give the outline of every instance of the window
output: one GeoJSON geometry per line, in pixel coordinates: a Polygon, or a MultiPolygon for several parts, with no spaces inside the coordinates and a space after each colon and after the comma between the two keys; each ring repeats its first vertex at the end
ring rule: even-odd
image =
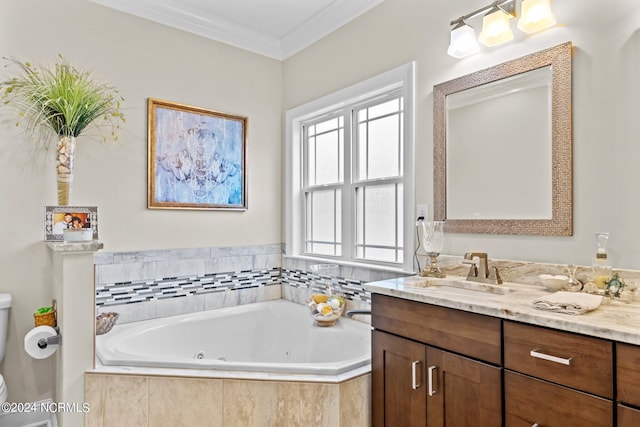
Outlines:
{"type": "Polygon", "coordinates": [[[409,214],[413,211],[404,207],[413,205],[413,64],[408,64],[359,84],[287,112],[287,192],[286,196],[287,254],[327,258],[352,262],[387,265],[412,270],[412,263],[410,255],[413,242],[413,219],[409,214]]]}

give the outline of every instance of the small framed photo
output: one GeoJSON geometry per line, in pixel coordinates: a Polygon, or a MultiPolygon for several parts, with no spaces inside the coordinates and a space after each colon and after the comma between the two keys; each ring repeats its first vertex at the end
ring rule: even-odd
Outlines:
{"type": "Polygon", "coordinates": [[[243,211],[247,209],[246,155],[247,117],[234,115],[197,107],[149,98],[148,103],[148,208],[173,209],[210,209],[243,211]]]}
{"type": "Polygon", "coordinates": [[[63,241],[65,233],[71,231],[76,231],[80,234],[88,235],[93,238],[81,240],[98,240],[98,218],[97,207],[61,206],[45,206],[45,241],[63,241]]]}

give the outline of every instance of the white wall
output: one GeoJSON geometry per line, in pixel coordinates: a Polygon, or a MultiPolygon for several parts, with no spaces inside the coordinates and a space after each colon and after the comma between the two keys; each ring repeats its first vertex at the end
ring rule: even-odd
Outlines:
{"type": "MultiPolygon", "coordinates": [[[[114,11],[85,0],[26,0],[22,1],[0,0],[0,55],[38,62],[53,61],[59,52],[75,63],[92,69],[102,79],[119,87],[123,96],[127,121],[118,142],[105,145],[82,136],[78,141],[76,174],[72,204],[99,207],[100,237],[106,251],[224,246],[277,243],[281,242],[281,131],[282,63],[225,45],[114,11]],[[147,185],[147,120],[146,101],[148,96],[248,116],[248,212],[153,210],[146,209],[147,185]]],[[[22,347],[23,336],[33,325],[32,312],[51,299],[50,258],[43,242],[43,221],[44,205],[57,205],[52,158],[33,162],[11,117],[0,116],[0,193],[3,207],[0,211],[0,233],[4,242],[0,248],[0,292],[10,292],[14,299],[10,317],[8,351],[0,370],[7,381],[10,401],[31,401],[51,396],[53,391],[52,360],[36,361],[27,356],[22,347]]]]}
{"type": "MultiPolygon", "coordinates": [[[[570,237],[505,236],[474,234],[447,234],[444,252],[459,256],[470,250],[488,251],[490,258],[553,262],[589,265],[595,250],[595,231],[610,231],[610,258],[614,266],[635,269],[640,268],[640,199],[638,190],[640,178],[640,4],[635,0],[612,0],[605,3],[598,0],[556,0],[551,2],[559,25],[542,33],[526,37],[519,35],[510,43],[461,60],[447,56],[449,21],[490,3],[478,0],[386,0],[383,4],[286,61],[284,69],[284,109],[291,108],[413,59],[417,61],[416,88],[416,203],[428,203],[432,214],[433,200],[432,156],[433,146],[433,85],[567,41],[574,42],[573,71],[574,173],[574,235],[570,237]]],[[[470,184],[470,191],[492,191],[477,184],[470,184]]]]}

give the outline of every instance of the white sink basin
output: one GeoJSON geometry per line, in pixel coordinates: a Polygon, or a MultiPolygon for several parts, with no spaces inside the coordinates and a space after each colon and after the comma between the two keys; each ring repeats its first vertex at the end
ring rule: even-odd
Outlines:
{"type": "Polygon", "coordinates": [[[440,279],[420,277],[416,276],[413,280],[406,281],[406,285],[421,288],[438,293],[461,296],[467,296],[479,298],[493,298],[508,294],[514,291],[509,286],[492,284],[469,281],[463,278],[448,278],[440,279]]]}

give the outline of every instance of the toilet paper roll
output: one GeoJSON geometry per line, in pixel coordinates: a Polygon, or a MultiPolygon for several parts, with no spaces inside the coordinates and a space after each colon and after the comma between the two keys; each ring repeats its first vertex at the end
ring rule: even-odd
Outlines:
{"type": "Polygon", "coordinates": [[[45,348],[40,348],[37,343],[40,339],[52,337],[57,335],[56,330],[49,326],[38,326],[29,331],[25,336],[24,341],[24,347],[26,352],[32,357],[36,359],[43,359],[49,357],[58,349],[58,345],[49,345],[45,348]]]}

